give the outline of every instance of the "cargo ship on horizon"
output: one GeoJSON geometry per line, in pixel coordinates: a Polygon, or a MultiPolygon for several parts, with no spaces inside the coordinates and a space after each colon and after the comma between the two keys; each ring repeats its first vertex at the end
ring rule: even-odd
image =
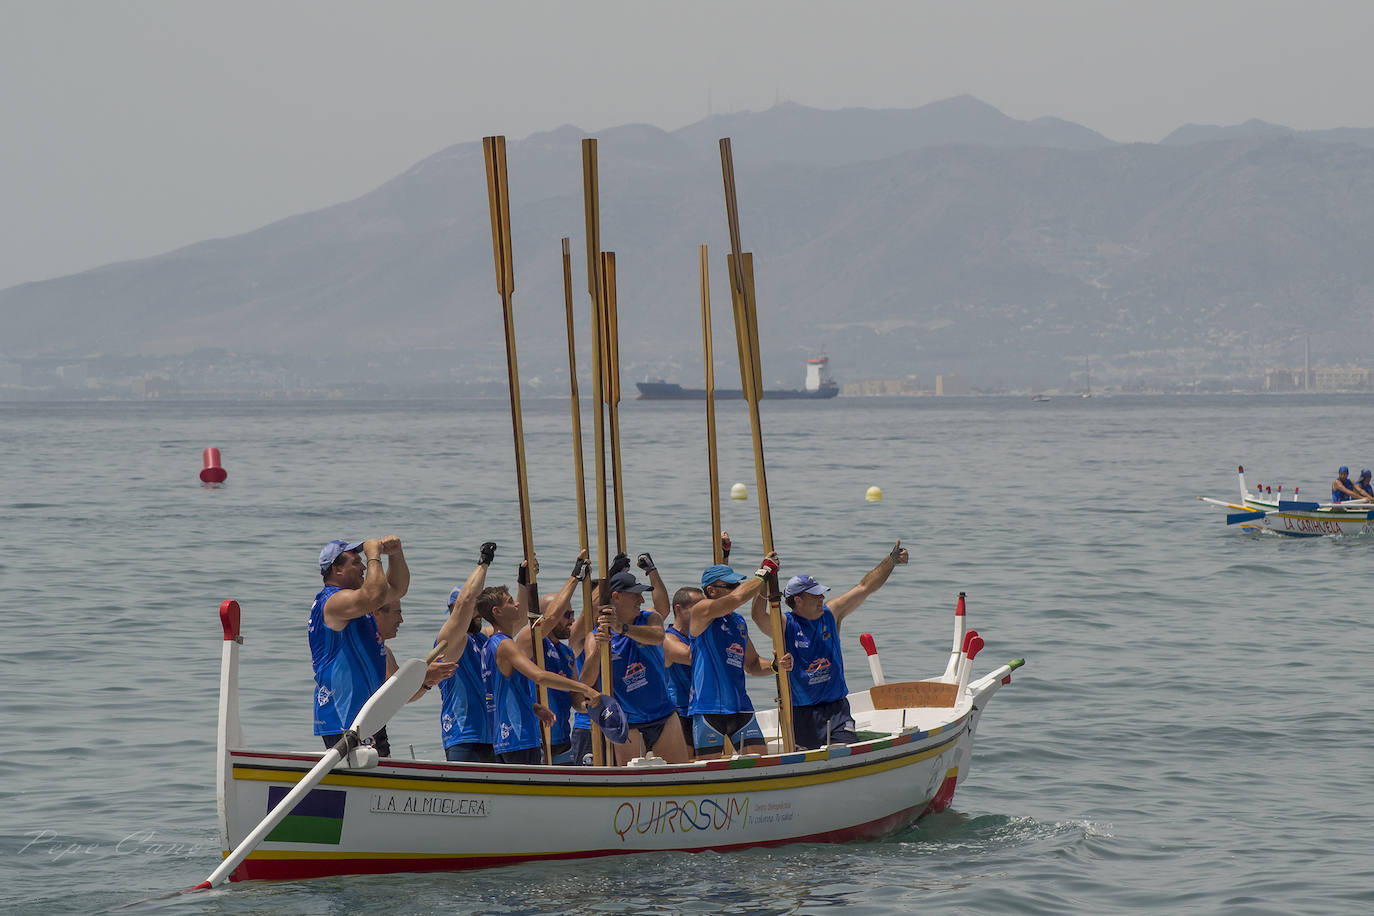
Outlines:
{"type": "MultiPolygon", "coordinates": [[[[828,373],[828,357],[824,355],[808,359],[806,380],[804,389],[765,389],[760,399],[827,399],[836,397],[840,389],[828,373]]],[[[702,400],[707,396],[704,388],[687,389],[676,383],[657,380],[636,383],[640,400],[702,400]]],[[[715,399],[743,397],[741,389],[715,388],[714,395],[715,399]]]]}

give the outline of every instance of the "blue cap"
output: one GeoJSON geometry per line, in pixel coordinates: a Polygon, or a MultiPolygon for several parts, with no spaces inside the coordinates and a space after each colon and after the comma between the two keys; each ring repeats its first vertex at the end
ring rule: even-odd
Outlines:
{"type": "Polygon", "coordinates": [[[1338,469],[1338,474],[1348,474],[1348,466],[1340,466],[1338,469]]]}
{"type": "Polygon", "coordinates": [[[322,574],[326,573],[340,554],[355,551],[361,547],[363,542],[350,542],[339,539],[331,540],[321,551],[319,558],[320,569],[322,574]]]}
{"type": "Polygon", "coordinates": [[[625,714],[619,703],[609,695],[601,694],[588,710],[589,715],[593,718],[608,740],[615,744],[624,744],[628,742],[629,728],[625,714]]]}
{"type": "Polygon", "coordinates": [[[805,574],[794,576],[787,581],[783,591],[784,597],[791,597],[803,593],[820,595],[831,589],[822,585],[810,576],[805,574]]]}
{"type": "Polygon", "coordinates": [[[746,577],[733,570],[730,566],[723,564],[716,564],[703,571],[701,578],[702,588],[712,584],[737,584],[745,581],[746,577]]]}
{"type": "Polygon", "coordinates": [[[1361,479],[1368,477],[1374,476],[1374,472],[1367,468],[1362,470],[1360,475],[1361,479]]]}
{"type": "Polygon", "coordinates": [[[633,574],[627,571],[621,571],[610,577],[608,584],[609,593],[620,592],[641,593],[653,591],[653,586],[639,583],[633,574]]]}
{"type": "Polygon", "coordinates": [[[462,586],[455,586],[450,593],[448,600],[448,607],[451,609],[459,596],[462,586]]]}

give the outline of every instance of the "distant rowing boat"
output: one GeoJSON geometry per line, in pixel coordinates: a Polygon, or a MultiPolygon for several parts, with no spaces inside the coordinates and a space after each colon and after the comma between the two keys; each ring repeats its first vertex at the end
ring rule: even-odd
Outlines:
{"type": "Polygon", "coordinates": [[[1246,484],[1243,465],[1237,469],[1241,499],[1239,503],[1199,496],[1200,501],[1232,510],[1226,517],[1226,525],[1238,525],[1245,530],[1268,531],[1286,536],[1309,537],[1374,533],[1374,501],[1366,500],[1330,503],[1283,498],[1281,491],[1277,498],[1268,493],[1251,493],[1246,484]]]}

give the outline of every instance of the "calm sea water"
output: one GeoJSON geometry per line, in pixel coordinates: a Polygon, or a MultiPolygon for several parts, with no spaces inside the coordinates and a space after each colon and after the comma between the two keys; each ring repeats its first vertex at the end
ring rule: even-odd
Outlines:
{"type": "MultiPolygon", "coordinates": [[[[248,884],[141,908],[190,913],[336,913],[381,909],[420,913],[812,913],[844,905],[848,912],[1367,912],[1374,909],[1374,725],[1369,594],[1374,538],[1291,540],[1239,533],[1194,495],[1232,496],[1237,462],[1252,480],[1320,493],[1338,465],[1369,466],[1374,399],[1287,398],[939,399],[765,404],[765,437],[777,544],[787,573],[808,571],[837,588],[850,587],[900,536],[913,558],[854,617],[846,656],[852,685],[869,683],[857,634],[874,632],[890,679],[938,674],[949,645],[956,593],[968,592],[970,621],[987,642],[978,670],[1024,655],[1028,664],[985,711],[970,773],[949,811],[881,842],[714,855],[667,854],[467,873],[248,884]],[[864,501],[867,486],[883,488],[882,503],[864,501]]],[[[0,572],[3,751],[0,758],[0,881],[9,911],[84,913],[199,882],[218,862],[213,753],[222,598],[239,599],[245,617],[241,708],[250,745],[310,749],[310,669],[302,622],[318,583],[313,558],[328,538],[399,533],[414,575],[398,650],[420,654],[440,622],[445,597],[487,538],[502,544],[496,568],[515,568],[519,532],[508,416],[504,402],[429,403],[0,404],[0,512],[10,549],[0,572]],[[218,490],[199,486],[200,450],[220,446],[230,481],[218,490]]],[[[701,406],[626,402],[622,408],[630,547],[653,552],[671,587],[695,578],[711,550],[701,406]]],[[[560,576],[577,550],[567,402],[525,404],[536,541],[547,579],[560,576]]],[[[751,500],[721,506],[742,566],[760,552],[751,450],[742,403],[720,408],[722,483],[747,482],[751,500]]],[[[389,728],[402,754],[438,755],[437,702],[406,708],[389,728]]]]}

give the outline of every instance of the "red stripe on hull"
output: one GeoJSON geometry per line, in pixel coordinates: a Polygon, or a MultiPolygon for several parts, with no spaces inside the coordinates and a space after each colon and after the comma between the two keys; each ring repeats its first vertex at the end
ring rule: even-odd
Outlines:
{"type": "Polygon", "coordinates": [[[951,803],[955,781],[952,777],[946,779],[936,796],[930,801],[860,825],[828,831],[801,837],[759,842],[657,850],[628,850],[608,849],[551,854],[375,859],[368,858],[290,859],[246,859],[233,873],[230,880],[290,880],[352,874],[387,874],[403,872],[453,871],[512,865],[527,861],[570,860],[649,852],[724,852],[748,848],[769,847],[800,843],[839,843],[878,838],[913,824],[926,813],[942,810],[951,803]]]}
{"type": "Polygon", "coordinates": [[[944,780],[936,794],[926,808],[922,815],[936,813],[946,809],[951,805],[958,779],[954,776],[949,776],[944,780]]]}

